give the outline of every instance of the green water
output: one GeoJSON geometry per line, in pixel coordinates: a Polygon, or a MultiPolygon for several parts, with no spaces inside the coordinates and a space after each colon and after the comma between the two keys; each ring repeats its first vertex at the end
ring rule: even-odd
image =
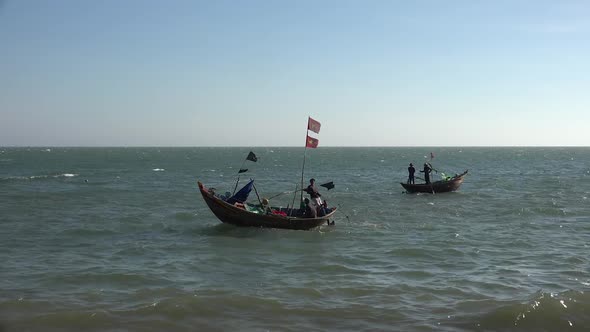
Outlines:
{"type": "MultiPolygon", "coordinates": [[[[0,148],[0,316],[0,327],[7,331],[364,331],[586,331],[590,325],[590,247],[590,148],[320,148],[307,151],[305,180],[314,176],[318,183],[335,181],[335,190],[320,189],[330,206],[339,206],[335,226],[306,231],[242,228],[221,224],[206,207],[196,187],[197,180],[222,192],[234,189],[238,169],[251,149],[260,157],[258,163],[246,162],[242,182],[252,177],[262,197],[270,197],[293,189],[301,179],[303,148],[0,148]],[[448,174],[470,171],[458,193],[407,195],[398,182],[406,180],[408,162],[421,165],[433,151],[435,168],[448,174]]],[[[286,206],[294,198],[289,193],[272,199],[272,204],[286,206]]]]}

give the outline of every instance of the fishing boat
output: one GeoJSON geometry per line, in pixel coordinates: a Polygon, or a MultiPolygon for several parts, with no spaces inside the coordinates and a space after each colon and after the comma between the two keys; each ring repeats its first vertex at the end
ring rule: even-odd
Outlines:
{"type": "Polygon", "coordinates": [[[239,226],[291,229],[296,230],[308,230],[325,224],[329,224],[336,211],[336,207],[330,209],[325,215],[312,218],[305,217],[303,209],[286,208],[267,206],[263,204],[251,204],[244,201],[237,196],[240,192],[229,198],[216,194],[214,189],[207,188],[199,181],[198,186],[204,200],[215,216],[222,222],[239,226]]]}
{"type": "Polygon", "coordinates": [[[438,181],[432,182],[429,184],[417,184],[399,183],[404,187],[408,193],[439,193],[450,192],[458,190],[460,186],[463,182],[464,178],[468,172],[468,170],[466,170],[462,173],[449,178],[438,181]]]}
{"type": "MultiPolygon", "coordinates": [[[[308,230],[319,226],[323,224],[334,225],[334,220],[330,221],[336,211],[336,207],[328,208],[326,203],[322,204],[319,200],[312,205],[307,198],[303,201],[303,192],[307,191],[310,195],[318,193],[311,180],[309,189],[314,191],[303,190],[303,181],[307,148],[316,149],[320,140],[309,135],[310,130],[318,135],[321,127],[319,122],[309,117],[306,135],[306,143],[304,152],[300,189],[293,192],[295,194],[300,192],[300,208],[295,208],[295,196],[291,208],[275,207],[270,205],[268,199],[261,199],[252,179],[242,188],[236,192],[241,174],[249,171],[244,166],[247,161],[257,162],[258,158],[251,150],[239,169],[237,182],[233,193],[219,194],[212,188],[205,187],[202,183],[198,182],[200,192],[207,205],[216,217],[223,222],[239,226],[292,229],[299,230],[308,230]],[[247,203],[248,196],[253,188],[260,204],[247,203]],[[310,213],[306,215],[306,209],[310,213]]],[[[332,181],[321,185],[329,190],[335,187],[332,181]]]]}

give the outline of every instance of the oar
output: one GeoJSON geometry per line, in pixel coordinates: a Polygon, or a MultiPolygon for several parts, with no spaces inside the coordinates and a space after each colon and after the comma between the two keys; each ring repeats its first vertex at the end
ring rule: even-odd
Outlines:
{"type": "Polygon", "coordinates": [[[424,181],[427,181],[425,179],[420,177],[416,176],[417,179],[424,181]]]}
{"type": "MultiPolygon", "coordinates": [[[[432,182],[429,183],[431,187],[432,194],[435,194],[435,191],[434,191],[432,182]]],[[[424,178],[418,177],[417,176],[415,177],[421,180],[426,181],[424,178]]]]}
{"type": "Polygon", "coordinates": [[[260,204],[261,207],[263,205],[257,190],[255,185],[253,185],[253,187],[255,191],[257,197],[260,204]]]}

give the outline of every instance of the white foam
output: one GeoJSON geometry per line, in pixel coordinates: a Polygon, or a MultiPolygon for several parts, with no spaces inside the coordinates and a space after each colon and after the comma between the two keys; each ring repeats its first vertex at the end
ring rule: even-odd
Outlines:
{"type": "Polygon", "coordinates": [[[161,171],[165,171],[165,169],[158,168],[154,168],[156,169],[153,169],[153,171],[160,172],[161,171]]]}
{"type": "Polygon", "coordinates": [[[42,175],[22,176],[14,176],[6,178],[6,179],[17,180],[33,180],[38,179],[57,178],[66,177],[66,178],[79,176],[79,174],[67,173],[62,173],[64,174],[48,175],[42,175]]]}

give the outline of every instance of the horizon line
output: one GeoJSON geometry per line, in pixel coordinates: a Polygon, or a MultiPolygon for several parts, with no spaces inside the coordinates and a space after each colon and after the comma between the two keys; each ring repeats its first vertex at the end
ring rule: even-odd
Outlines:
{"type": "MultiPolygon", "coordinates": [[[[301,146],[288,145],[282,146],[268,146],[262,145],[258,146],[254,145],[249,146],[241,145],[230,146],[230,145],[223,146],[195,145],[161,145],[163,146],[155,145],[5,145],[7,146],[0,145],[0,148],[306,148],[301,146]]],[[[462,145],[434,145],[430,146],[424,145],[417,146],[409,145],[360,145],[356,146],[350,145],[332,145],[328,146],[322,146],[315,149],[326,148],[571,148],[577,147],[582,148],[588,148],[590,145],[462,145]]]]}

